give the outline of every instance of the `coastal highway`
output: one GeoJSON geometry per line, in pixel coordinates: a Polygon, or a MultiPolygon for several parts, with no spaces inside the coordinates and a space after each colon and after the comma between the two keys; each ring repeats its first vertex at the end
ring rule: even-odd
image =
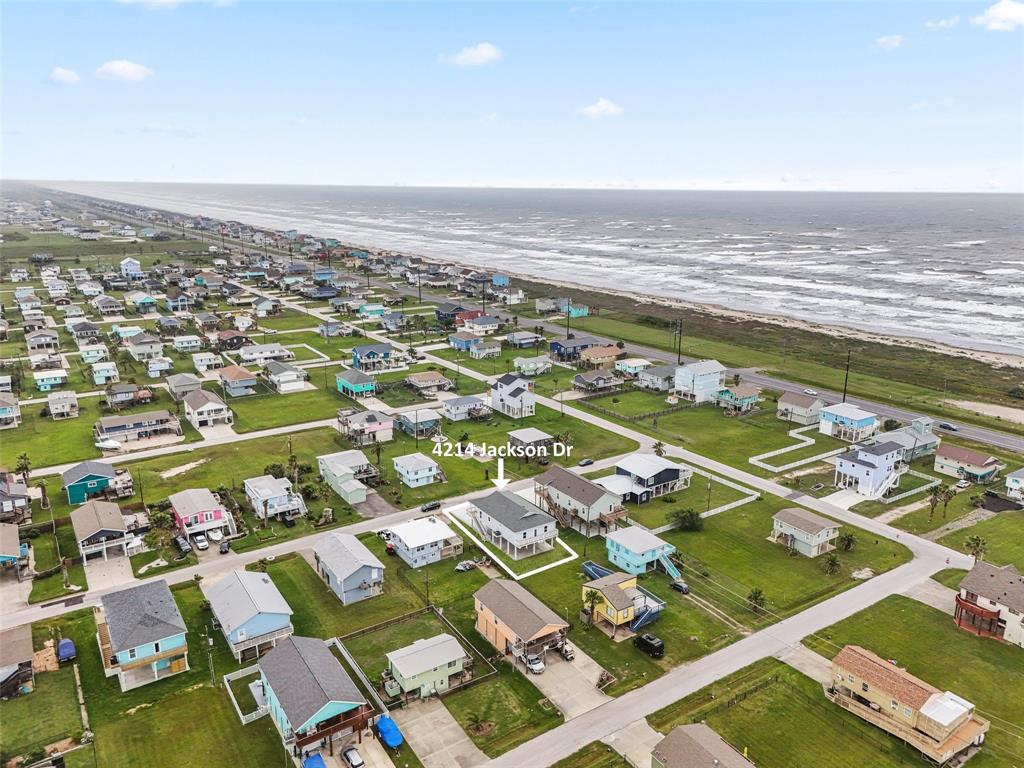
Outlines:
{"type": "MultiPolygon", "coordinates": [[[[938,419],[957,427],[956,436],[1006,450],[1024,454],[1024,437],[959,422],[949,419],[938,419]]],[[[806,385],[762,374],[755,369],[729,369],[728,374],[739,374],[742,381],[764,388],[782,391],[802,392],[806,385]]],[[[892,418],[908,421],[925,415],[900,406],[848,396],[846,401],[871,411],[884,418],[892,418]]],[[[675,356],[661,349],[629,343],[626,348],[632,353],[656,362],[675,363],[675,356]]],[[[530,318],[523,328],[538,326],[556,335],[565,335],[565,324],[530,318]]],[[[371,280],[371,284],[393,288],[408,296],[419,297],[418,289],[403,282],[387,282],[379,280],[371,280]]],[[[825,389],[816,389],[819,395],[829,403],[842,401],[842,393],[825,389]]],[[[448,296],[426,291],[422,291],[423,300],[436,303],[453,301],[448,296]]],[[[481,308],[480,302],[460,296],[456,301],[469,308],[481,308]]],[[[578,333],[615,345],[616,340],[586,331],[578,333]]],[[[490,305],[489,311],[505,315],[510,314],[506,305],[490,305]]],[[[684,355],[681,360],[688,363],[696,359],[684,355]]]]}

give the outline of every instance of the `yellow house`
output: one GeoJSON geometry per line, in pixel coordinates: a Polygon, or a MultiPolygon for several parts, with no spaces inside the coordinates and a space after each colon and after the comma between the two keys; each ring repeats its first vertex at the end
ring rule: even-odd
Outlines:
{"type": "Polygon", "coordinates": [[[637,591],[637,576],[619,572],[613,572],[605,576],[582,584],[581,597],[584,609],[590,610],[588,596],[592,591],[597,593],[600,598],[593,605],[593,622],[606,621],[615,628],[629,623],[635,618],[634,596],[637,591]]]}

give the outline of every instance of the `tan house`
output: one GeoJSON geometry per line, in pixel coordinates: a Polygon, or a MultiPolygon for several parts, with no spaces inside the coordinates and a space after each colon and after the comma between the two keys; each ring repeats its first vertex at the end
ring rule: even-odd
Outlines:
{"type": "Polygon", "coordinates": [[[770,541],[783,544],[792,550],[804,556],[812,558],[836,549],[832,542],[839,536],[840,525],[834,521],[801,508],[786,508],[773,515],[773,530],[769,537],[770,541]]]}
{"type": "Polygon", "coordinates": [[[564,644],[569,624],[516,581],[495,579],[490,581],[474,593],[477,631],[500,652],[521,659],[528,654],[539,654],[550,648],[558,648],[564,644]]]}
{"type": "Polygon", "coordinates": [[[977,752],[991,723],[978,715],[972,703],[949,691],[943,692],[892,663],[859,646],[846,645],[832,661],[832,685],[827,692],[828,698],[851,713],[897,737],[919,751],[930,760],[941,765],[958,756],[966,758],[977,752]]]}
{"type": "Polygon", "coordinates": [[[1012,563],[1001,567],[979,561],[959,583],[959,592],[955,599],[954,619],[958,626],[979,636],[992,637],[1024,648],[1024,577],[1012,563]]]}
{"type": "Polygon", "coordinates": [[[440,391],[445,391],[450,390],[453,386],[452,381],[440,373],[435,371],[425,371],[409,374],[405,379],[405,383],[417,390],[420,395],[433,395],[440,391]]]}
{"type": "Polygon", "coordinates": [[[976,483],[985,483],[991,480],[1005,465],[994,457],[977,451],[944,442],[936,449],[934,464],[934,470],[938,473],[976,483]]]}
{"type": "Polygon", "coordinates": [[[693,723],[676,727],[655,746],[651,754],[651,768],[753,768],[754,764],[747,759],[719,736],[716,732],[704,723],[693,723]]]}
{"type": "Polygon", "coordinates": [[[777,399],[776,413],[777,418],[795,425],[815,425],[819,423],[821,409],[825,406],[825,402],[819,397],[797,392],[786,392],[777,399]]]}
{"type": "Polygon", "coordinates": [[[579,356],[581,362],[586,366],[598,368],[611,368],[621,352],[617,347],[610,345],[605,346],[593,346],[583,350],[579,356]]]}

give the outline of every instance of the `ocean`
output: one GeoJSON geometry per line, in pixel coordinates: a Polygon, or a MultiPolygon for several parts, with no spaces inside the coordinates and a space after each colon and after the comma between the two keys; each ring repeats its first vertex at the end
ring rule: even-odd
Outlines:
{"type": "Polygon", "coordinates": [[[152,207],[334,237],[348,243],[388,249],[547,279],[783,316],[897,336],[922,338],[968,348],[1024,354],[1024,195],[566,190],[61,182],[46,186],[152,207]]]}

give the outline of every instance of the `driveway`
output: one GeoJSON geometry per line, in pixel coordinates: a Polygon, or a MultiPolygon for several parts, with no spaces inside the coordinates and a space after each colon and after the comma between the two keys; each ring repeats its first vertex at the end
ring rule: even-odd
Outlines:
{"type": "Polygon", "coordinates": [[[355,505],[356,509],[363,518],[375,518],[391,514],[397,511],[394,507],[375,490],[370,490],[367,494],[365,501],[355,505]]]}
{"type": "MultiPolygon", "coordinates": [[[[590,657],[574,645],[575,658],[572,662],[565,661],[555,652],[548,652],[545,659],[546,669],[541,675],[529,674],[529,679],[563,714],[567,721],[606,703],[612,698],[596,688],[596,684],[603,669],[590,657]]],[[[525,668],[520,663],[516,667],[526,675],[525,668]]]]}
{"type": "Polygon", "coordinates": [[[428,700],[413,703],[406,707],[394,710],[391,714],[425,768],[468,768],[486,763],[488,759],[472,742],[441,701],[435,697],[428,700]]]}
{"type": "Polygon", "coordinates": [[[927,579],[907,588],[902,594],[950,615],[955,615],[955,599],[958,594],[957,590],[948,587],[932,579],[927,579]]]}
{"type": "Polygon", "coordinates": [[[328,768],[348,768],[348,765],[341,755],[343,749],[350,745],[355,746],[365,763],[366,768],[396,768],[386,749],[374,736],[368,737],[364,736],[361,743],[354,738],[342,745],[335,745],[335,754],[331,756],[322,751],[321,754],[328,768]]]}
{"type": "Polygon", "coordinates": [[[821,498],[821,501],[830,504],[843,510],[847,510],[855,504],[865,501],[865,497],[860,495],[855,490],[841,490],[821,498]]]}
{"type": "Polygon", "coordinates": [[[610,746],[630,764],[638,768],[648,768],[651,764],[651,752],[664,736],[649,725],[646,719],[642,718],[633,722],[621,729],[600,740],[610,746]]]}
{"type": "Polygon", "coordinates": [[[106,589],[130,583],[135,580],[129,557],[122,555],[111,555],[106,561],[101,558],[91,559],[86,563],[85,570],[88,585],[90,590],[106,589]]]}
{"type": "Polygon", "coordinates": [[[798,643],[775,655],[776,658],[810,678],[824,685],[830,684],[832,678],[832,669],[830,660],[809,649],[801,643],[798,643]]]}

